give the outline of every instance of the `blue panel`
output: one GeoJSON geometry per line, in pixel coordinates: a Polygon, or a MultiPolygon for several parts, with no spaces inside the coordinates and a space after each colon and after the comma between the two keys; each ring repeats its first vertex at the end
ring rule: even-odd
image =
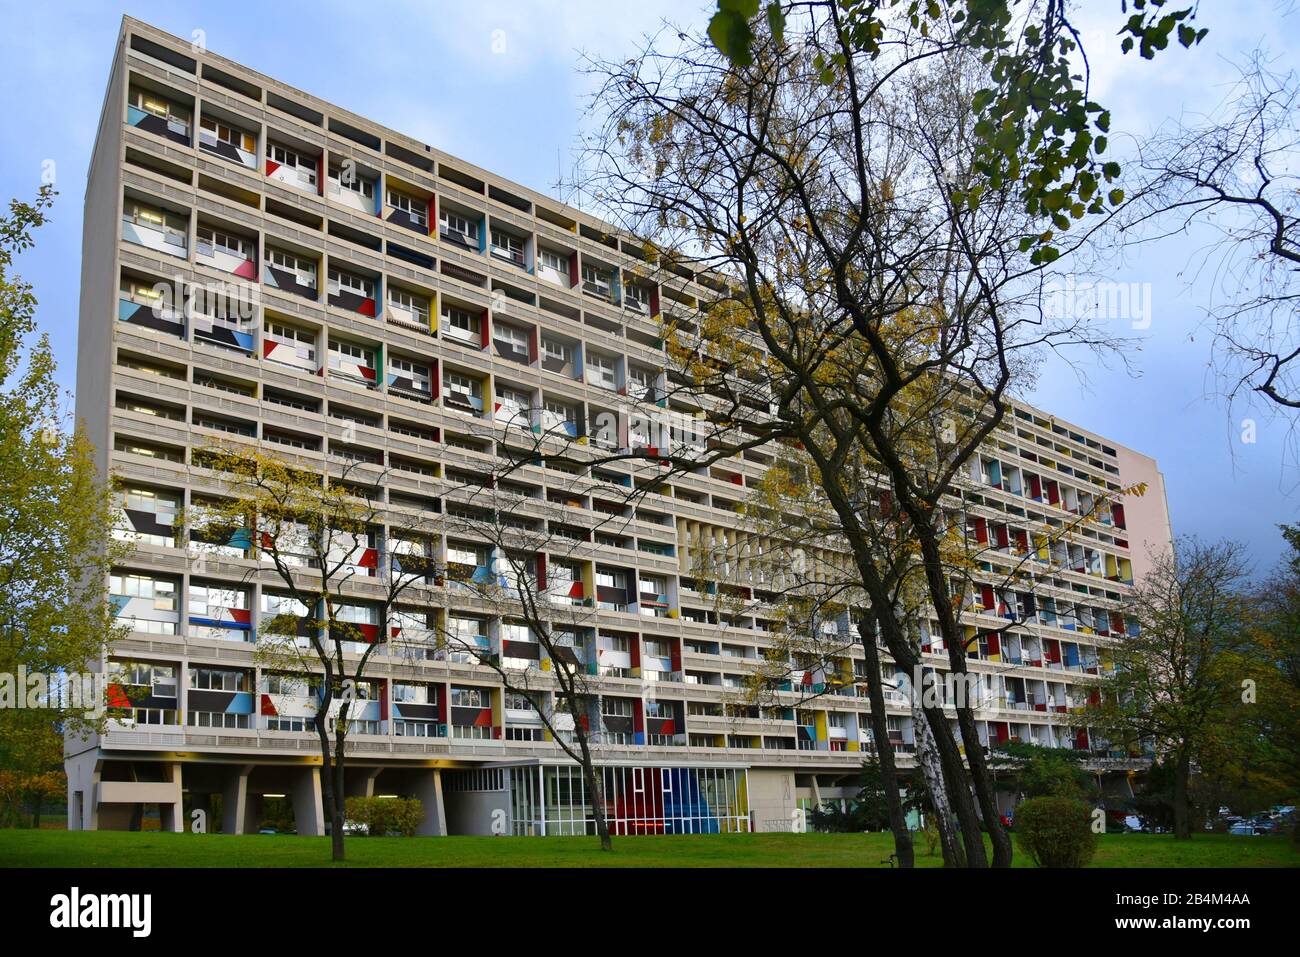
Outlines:
{"type": "Polygon", "coordinates": [[[144,111],[136,107],[128,105],[127,118],[128,125],[136,126],[142,121],[150,115],[144,111]]]}
{"type": "Polygon", "coordinates": [[[231,700],[225,710],[226,713],[238,714],[251,714],[253,709],[253,698],[251,693],[247,692],[238,692],[233,695],[231,700]]]}

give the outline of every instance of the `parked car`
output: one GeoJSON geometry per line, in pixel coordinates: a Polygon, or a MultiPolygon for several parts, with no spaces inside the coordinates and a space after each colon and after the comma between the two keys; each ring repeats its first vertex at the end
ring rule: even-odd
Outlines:
{"type": "Polygon", "coordinates": [[[1258,836],[1267,833],[1262,829],[1247,821],[1242,821],[1232,825],[1227,832],[1231,835],[1242,836],[1258,836]]]}

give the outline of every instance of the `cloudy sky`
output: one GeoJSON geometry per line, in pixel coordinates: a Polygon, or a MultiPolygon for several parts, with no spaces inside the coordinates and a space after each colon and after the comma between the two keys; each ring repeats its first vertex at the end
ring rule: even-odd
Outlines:
{"type": "MultiPolygon", "coordinates": [[[[20,4],[5,0],[7,30],[0,34],[1,98],[8,119],[0,128],[0,197],[31,197],[39,185],[43,165],[53,161],[60,193],[54,219],[19,266],[38,293],[41,325],[52,333],[64,383],[74,382],[81,204],[87,165],[121,15],[126,12],[181,37],[201,35],[208,48],[542,192],[553,193],[559,169],[566,168],[581,125],[586,82],[579,69],[580,50],[611,58],[623,55],[665,19],[688,26],[705,23],[712,0],[630,3],[604,0],[428,0],[421,2],[208,3],[144,0],[126,6],[103,1],[20,4]]],[[[1175,531],[1207,538],[1234,537],[1246,542],[1261,569],[1281,554],[1275,524],[1299,519],[1297,475],[1288,469],[1288,422],[1259,407],[1226,408],[1208,371],[1210,337],[1204,323],[1205,284],[1188,266],[1203,237],[1176,236],[1127,257],[1106,279],[1150,288],[1150,324],[1143,330],[1121,319],[1115,332],[1141,340],[1128,368],[1086,363],[1086,375],[1063,363],[1048,365],[1030,398],[1051,412],[1156,458],[1165,474],[1175,531]]],[[[1258,47],[1277,59],[1278,68],[1295,63],[1300,40],[1300,12],[1291,0],[1244,0],[1201,4],[1201,21],[1211,32],[1199,49],[1168,51],[1151,64],[1120,53],[1115,37],[1121,0],[1088,0],[1078,5],[1094,75],[1094,96],[1112,110],[1115,133],[1147,138],[1173,117],[1212,113],[1227,94],[1236,63],[1258,47]]]]}

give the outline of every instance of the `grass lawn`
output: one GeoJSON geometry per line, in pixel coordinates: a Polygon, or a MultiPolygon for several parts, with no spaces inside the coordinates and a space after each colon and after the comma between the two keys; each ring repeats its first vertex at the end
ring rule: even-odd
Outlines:
{"type": "MultiPolygon", "coordinates": [[[[348,866],[429,867],[886,867],[893,841],[888,834],[833,835],[812,833],[615,837],[613,853],[601,854],[594,838],[514,838],[496,837],[392,838],[348,838],[348,866]]],[[[329,864],[329,839],[279,835],[234,836],[151,833],[0,830],[0,867],[311,867],[329,864]]],[[[1288,836],[1240,837],[1207,834],[1179,844],[1167,835],[1102,835],[1093,867],[1261,867],[1300,866],[1300,855],[1288,836]]],[[[922,846],[917,861],[919,867],[940,867],[940,857],[926,855],[922,846]]],[[[1033,866],[1026,855],[1017,853],[1016,866],[1033,866]]]]}

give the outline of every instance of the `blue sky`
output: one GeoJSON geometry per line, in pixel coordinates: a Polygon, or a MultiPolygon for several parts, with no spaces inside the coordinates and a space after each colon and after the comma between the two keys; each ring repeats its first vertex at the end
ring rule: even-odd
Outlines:
{"type": "MultiPolygon", "coordinates": [[[[580,74],[578,50],[613,58],[624,55],[665,17],[680,24],[704,24],[711,0],[681,0],[653,5],[591,0],[501,0],[287,4],[140,2],[124,6],[103,1],[4,5],[11,29],[0,35],[0,98],[8,119],[0,128],[0,198],[33,196],[45,164],[53,160],[60,192],[53,220],[19,268],[37,290],[40,324],[52,334],[63,383],[74,382],[82,191],[120,16],[125,12],[185,38],[201,29],[208,48],[537,190],[550,193],[577,140],[588,81],[580,74]]],[[[1297,520],[1297,475],[1286,470],[1289,422],[1261,406],[1227,409],[1208,373],[1210,338],[1204,323],[1205,283],[1190,280],[1186,269],[1198,237],[1179,235],[1128,257],[1105,279],[1151,284],[1151,326],[1135,333],[1124,321],[1115,333],[1141,338],[1130,371],[1117,362],[1104,369],[1085,356],[1074,366],[1049,362],[1029,398],[1053,413],[1156,458],[1165,475],[1175,532],[1244,540],[1261,568],[1270,565],[1282,551],[1275,524],[1297,520]],[[1243,418],[1255,419],[1256,442],[1241,442],[1243,418]]],[[[1258,45],[1278,57],[1279,66],[1296,62],[1300,17],[1290,0],[1248,0],[1200,5],[1209,36],[1196,51],[1170,50],[1151,63],[1120,55],[1113,33],[1119,23],[1119,0],[1088,0],[1079,14],[1094,71],[1094,96],[1112,110],[1115,133],[1146,137],[1168,118],[1214,111],[1234,75],[1232,64],[1258,45]]]]}

